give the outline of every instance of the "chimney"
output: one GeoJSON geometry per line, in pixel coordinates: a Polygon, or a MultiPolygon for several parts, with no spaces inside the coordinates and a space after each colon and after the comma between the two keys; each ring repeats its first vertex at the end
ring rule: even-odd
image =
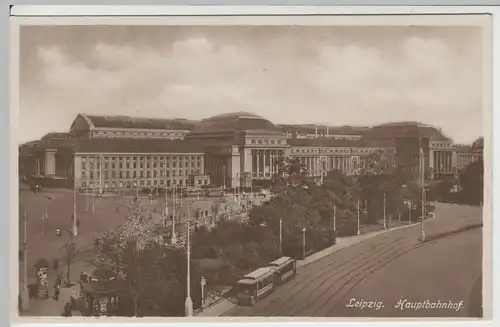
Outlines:
{"type": "Polygon", "coordinates": [[[315,138],[318,138],[318,129],[316,124],[315,129],[315,138]]]}

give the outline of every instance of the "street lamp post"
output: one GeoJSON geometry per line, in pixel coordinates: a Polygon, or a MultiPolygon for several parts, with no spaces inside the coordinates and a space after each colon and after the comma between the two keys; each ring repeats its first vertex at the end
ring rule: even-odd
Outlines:
{"type": "Polygon", "coordinates": [[[383,213],[384,225],[384,229],[387,229],[386,211],[386,193],[384,193],[383,196],[383,213]]]}
{"type": "Polygon", "coordinates": [[[25,207],[24,214],[24,230],[23,253],[23,261],[24,259],[23,268],[23,282],[21,292],[21,307],[24,312],[29,309],[29,303],[28,278],[28,254],[27,231],[27,226],[28,220],[26,208],[25,207]]]}
{"type": "Polygon", "coordinates": [[[206,278],[202,276],[201,279],[200,285],[201,287],[201,301],[202,299],[201,307],[203,308],[205,305],[205,294],[206,278]]]}
{"type": "Polygon", "coordinates": [[[409,214],[408,226],[409,225],[411,225],[412,209],[413,204],[411,200],[410,200],[408,204],[409,214]]]}
{"type": "Polygon", "coordinates": [[[94,183],[92,190],[92,211],[94,214],[95,210],[95,185],[94,183]]]}
{"type": "Polygon", "coordinates": [[[88,192],[89,191],[85,190],[85,212],[88,212],[88,192]]]}
{"type": "Polygon", "coordinates": [[[72,223],[73,223],[72,229],[72,233],[75,238],[78,234],[77,218],[76,207],[76,178],[74,178],[74,182],[73,199],[73,219],[72,223]]]}
{"type": "Polygon", "coordinates": [[[186,247],[187,263],[187,293],[185,303],[185,317],[189,317],[193,316],[193,304],[190,293],[190,225],[189,227],[190,219],[190,204],[188,204],[187,209],[187,222],[186,226],[187,230],[186,247]]]}
{"type": "Polygon", "coordinates": [[[420,150],[420,165],[421,193],[421,225],[420,241],[425,243],[426,237],[424,228],[425,210],[425,195],[426,197],[425,188],[425,176],[424,155],[423,148],[421,145],[420,150]]]}
{"type": "Polygon", "coordinates": [[[336,206],[334,203],[333,220],[333,228],[334,240],[336,243],[336,206]]]}
{"type": "Polygon", "coordinates": [[[279,255],[281,258],[282,254],[282,248],[283,230],[283,220],[284,219],[280,218],[279,225],[279,255]]]}
{"type": "Polygon", "coordinates": [[[303,256],[303,260],[305,260],[306,256],[306,230],[305,226],[302,230],[302,238],[303,256]]]}
{"type": "Polygon", "coordinates": [[[175,222],[176,212],[176,187],[174,186],[172,190],[172,227],[171,244],[176,244],[177,242],[177,238],[175,230],[175,226],[176,220],[175,222]]]}
{"type": "Polygon", "coordinates": [[[360,235],[360,202],[358,199],[357,204],[357,235],[360,235]]]}

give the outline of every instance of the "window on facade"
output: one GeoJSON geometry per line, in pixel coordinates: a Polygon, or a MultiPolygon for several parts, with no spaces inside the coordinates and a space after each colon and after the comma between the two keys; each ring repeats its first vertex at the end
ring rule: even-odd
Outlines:
{"type": "Polygon", "coordinates": [[[83,171],[81,175],[83,177],[81,178],[86,178],[86,172],[83,171]]]}
{"type": "Polygon", "coordinates": [[[82,170],[86,170],[86,163],[84,162],[81,163],[81,168],[82,170]]]}
{"type": "Polygon", "coordinates": [[[130,171],[126,171],[126,177],[127,179],[130,178],[130,171]]]}
{"type": "Polygon", "coordinates": [[[172,171],[172,176],[176,176],[176,171],[172,171]]]}
{"type": "Polygon", "coordinates": [[[176,168],[176,163],[175,161],[172,163],[172,167],[176,168]]]}
{"type": "Polygon", "coordinates": [[[144,176],[144,171],[140,171],[140,178],[143,178],[144,176]]]}
{"type": "Polygon", "coordinates": [[[169,177],[170,175],[170,171],[166,171],[166,177],[169,177]]]}

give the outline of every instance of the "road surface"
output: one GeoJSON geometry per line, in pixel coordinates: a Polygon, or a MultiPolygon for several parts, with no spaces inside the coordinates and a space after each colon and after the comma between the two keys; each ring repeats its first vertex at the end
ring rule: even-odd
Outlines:
{"type": "Polygon", "coordinates": [[[270,295],[252,307],[237,306],[227,311],[223,316],[291,316],[314,317],[476,317],[481,315],[482,230],[481,226],[482,218],[480,208],[439,204],[436,210],[436,218],[425,223],[428,241],[422,244],[417,240],[420,233],[419,225],[383,234],[332,254],[308,265],[299,270],[295,279],[278,288],[270,295]],[[412,306],[417,308],[419,301],[423,307],[418,310],[406,308],[412,306]],[[445,309],[443,303],[451,306],[459,309],[445,309]],[[366,301],[368,307],[360,308],[366,301]],[[403,306],[403,311],[398,304],[399,300],[403,306]],[[425,310],[425,306],[434,307],[425,310]]]}

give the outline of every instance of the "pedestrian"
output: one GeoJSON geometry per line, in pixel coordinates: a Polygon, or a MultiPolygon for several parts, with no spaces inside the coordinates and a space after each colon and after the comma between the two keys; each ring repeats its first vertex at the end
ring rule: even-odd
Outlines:
{"type": "Polygon", "coordinates": [[[58,301],[60,292],[60,285],[56,284],[54,288],[54,300],[57,301],[58,301]]]}
{"type": "Polygon", "coordinates": [[[70,306],[70,310],[72,311],[76,310],[76,301],[74,297],[72,295],[69,300],[70,306]]]}
{"type": "Polygon", "coordinates": [[[65,304],[64,309],[63,316],[66,317],[70,317],[72,316],[71,309],[71,305],[69,301],[65,304]]]}
{"type": "Polygon", "coordinates": [[[84,274],[82,271],[80,274],[80,283],[83,283],[84,279],[84,274]]]}
{"type": "Polygon", "coordinates": [[[88,281],[88,274],[85,272],[83,272],[83,283],[87,283],[88,281]]]}
{"type": "Polygon", "coordinates": [[[61,275],[58,275],[56,279],[56,285],[59,286],[62,284],[62,279],[61,275]]]}

